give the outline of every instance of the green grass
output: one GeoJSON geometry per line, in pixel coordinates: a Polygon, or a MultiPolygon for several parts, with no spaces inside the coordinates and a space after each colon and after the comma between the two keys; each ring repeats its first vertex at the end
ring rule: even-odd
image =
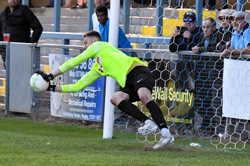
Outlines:
{"type": "MultiPolygon", "coordinates": [[[[86,128],[81,128],[77,126],[67,125],[59,125],[28,121],[10,118],[0,118],[0,165],[8,166],[9,165],[39,165],[43,166],[50,165],[67,165],[71,166],[86,165],[105,165],[109,166],[111,165],[142,166],[153,165],[151,166],[170,165],[238,165],[250,165],[250,155],[249,144],[245,149],[240,151],[236,150],[231,150],[200,148],[193,147],[194,152],[186,151],[143,151],[143,147],[147,144],[140,143],[136,141],[132,141],[125,139],[102,139],[102,130],[93,130],[86,128]]],[[[182,146],[177,143],[174,146],[178,148],[187,149],[191,147],[182,146]]]]}

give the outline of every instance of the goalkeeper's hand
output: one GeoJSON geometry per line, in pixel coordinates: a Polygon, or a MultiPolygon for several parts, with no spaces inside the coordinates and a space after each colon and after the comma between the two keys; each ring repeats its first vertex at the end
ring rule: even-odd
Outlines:
{"type": "Polygon", "coordinates": [[[38,70],[33,73],[35,73],[40,74],[43,78],[45,81],[50,82],[50,80],[53,80],[53,74],[52,73],[48,74],[45,72],[41,70],[38,70]]]}

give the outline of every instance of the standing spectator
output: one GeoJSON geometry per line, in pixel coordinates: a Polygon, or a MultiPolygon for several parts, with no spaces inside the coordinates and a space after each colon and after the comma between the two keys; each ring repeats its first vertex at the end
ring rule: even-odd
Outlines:
{"type": "MultiPolygon", "coordinates": [[[[9,41],[16,42],[37,43],[43,30],[43,28],[41,24],[37,18],[30,9],[26,6],[21,4],[21,0],[8,0],[8,6],[1,12],[0,17],[0,39],[2,42],[3,38],[3,33],[9,33],[10,37],[9,41]],[[32,36],[30,35],[31,28],[33,31],[32,36]]],[[[4,58],[3,59],[5,63],[5,54],[3,53],[4,54],[2,58],[4,58]]]]}
{"type": "Polygon", "coordinates": [[[199,38],[197,46],[192,47],[192,52],[196,53],[209,52],[214,52],[214,51],[216,47],[216,43],[213,42],[215,35],[217,31],[216,27],[216,23],[214,19],[211,17],[207,17],[209,18],[205,18],[205,20],[203,22],[202,27],[203,33],[199,35],[199,38]]]}
{"type": "Polygon", "coordinates": [[[87,6],[88,0],[77,0],[77,2],[73,7],[72,5],[71,9],[78,9],[87,8],[87,6]]]}
{"type": "Polygon", "coordinates": [[[233,26],[232,28],[230,17],[233,13],[233,10],[229,9],[224,9],[223,11],[222,9],[218,17],[219,21],[220,19],[221,24],[219,29],[217,33],[216,34],[214,41],[216,44],[216,51],[218,52],[222,52],[230,46],[230,45],[232,34],[233,26]]]}
{"type": "Polygon", "coordinates": [[[241,11],[235,11],[231,17],[230,18],[232,21],[233,28],[234,32],[233,31],[231,42],[231,46],[227,49],[222,52],[222,56],[229,56],[230,54],[235,55],[246,54],[250,54],[250,32],[249,25],[246,21],[246,13],[241,11]]]}
{"type": "Polygon", "coordinates": [[[186,30],[182,32],[177,26],[174,30],[173,35],[171,38],[169,46],[169,50],[172,52],[174,52],[182,50],[191,50],[192,48],[192,47],[196,46],[198,42],[199,34],[203,32],[202,31],[201,28],[197,27],[196,26],[196,17],[195,13],[191,12],[188,12],[184,14],[183,25],[184,26],[180,28],[183,29],[183,27],[186,27],[186,30]]]}
{"type": "MultiPolygon", "coordinates": [[[[93,30],[94,30],[98,32],[100,32],[99,28],[99,24],[96,13],[95,11],[92,15],[93,30]]],[[[100,6],[105,6],[106,2],[106,0],[94,0],[95,7],[96,9],[100,6]]],[[[110,14],[110,11],[108,8],[108,18],[110,14]]]]}
{"type": "Polygon", "coordinates": [[[94,30],[84,34],[84,52],[76,57],[66,62],[58,68],[49,74],[39,71],[37,73],[42,75],[44,79],[48,82],[54,78],[70,70],[76,66],[90,58],[95,58],[95,63],[89,72],[84,75],[77,83],[65,85],[49,85],[48,91],[67,93],[75,93],[80,91],[102,76],[109,76],[116,80],[121,86],[120,90],[114,93],[110,101],[112,104],[127,114],[144,123],[144,125],[138,129],[138,133],[145,135],[156,132],[157,128],[160,128],[161,137],[158,143],[152,149],[158,149],[166,145],[174,143],[174,138],[167,127],[164,117],[160,108],[152,98],[151,94],[155,83],[155,81],[149,68],[138,58],[127,56],[119,50],[114,47],[109,43],[101,41],[101,38],[99,33],[94,30]],[[131,103],[136,101],[141,101],[149,111],[153,120],[149,118],[143,113],[136,106],[131,103]]]}
{"type": "MultiPolygon", "coordinates": [[[[96,13],[99,24],[100,33],[102,40],[103,41],[108,42],[109,38],[109,21],[107,8],[104,6],[100,6],[96,9],[96,13]]],[[[119,26],[118,43],[118,48],[132,48],[131,44],[130,43],[124,33],[120,27],[119,26]]]]}

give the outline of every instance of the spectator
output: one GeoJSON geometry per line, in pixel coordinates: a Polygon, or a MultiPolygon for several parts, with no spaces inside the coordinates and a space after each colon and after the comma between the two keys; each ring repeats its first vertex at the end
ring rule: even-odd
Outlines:
{"type": "MultiPolygon", "coordinates": [[[[43,28],[41,24],[37,18],[30,9],[26,6],[21,4],[21,0],[8,0],[8,6],[1,12],[0,17],[0,39],[2,42],[3,38],[3,33],[9,33],[10,37],[9,41],[16,42],[37,43],[43,30],[43,28]],[[33,31],[32,36],[30,35],[31,28],[33,31]]],[[[4,52],[2,57],[5,63],[5,54],[4,52]]]]}
{"type": "Polygon", "coordinates": [[[174,30],[173,35],[171,38],[169,46],[169,50],[172,52],[174,52],[182,50],[192,50],[192,47],[196,46],[198,42],[199,34],[203,32],[202,31],[201,28],[197,27],[196,26],[196,15],[192,12],[188,12],[184,14],[183,25],[183,27],[187,27],[187,30],[182,32],[176,27],[174,30]]]}
{"type": "Polygon", "coordinates": [[[87,6],[88,0],[77,0],[77,2],[73,7],[72,5],[71,9],[78,9],[87,8],[87,6]]]}
{"type": "Polygon", "coordinates": [[[94,30],[84,34],[84,52],[73,59],[66,62],[58,68],[49,74],[39,71],[37,73],[42,75],[44,79],[48,82],[54,78],[70,70],[81,63],[92,57],[93,57],[97,60],[89,72],[84,75],[77,83],[65,85],[49,85],[48,91],[67,93],[71,92],[75,93],[80,91],[102,76],[109,76],[117,80],[121,87],[119,91],[114,94],[110,100],[112,104],[127,114],[144,123],[144,126],[138,128],[138,133],[145,135],[156,132],[157,128],[160,128],[161,137],[158,143],[152,149],[158,149],[166,145],[174,143],[174,136],[172,136],[168,128],[161,110],[154,100],[152,99],[151,95],[155,82],[151,72],[144,64],[144,63],[137,58],[127,56],[107,42],[102,42],[99,33],[94,30]],[[147,108],[152,116],[152,120],[139,110],[136,106],[131,103],[136,101],[141,101],[147,108]]]}
{"type": "Polygon", "coordinates": [[[222,9],[218,17],[219,21],[220,19],[221,24],[219,29],[215,37],[214,41],[216,45],[216,51],[218,52],[222,52],[230,46],[230,45],[232,34],[233,26],[232,28],[230,17],[233,13],[233,10],[229,9],[224,9],[223,11],[222,9]]]}
{"type": "MultiPolygon", "coordinates": [[[[99,24],[96,13],[94,12],[92,16],[93,30],[94,30],[100,33],[99,26],[99,24]]],[[[106,0],[94,0],[95,6],[95,8],[98,8],[100,6],[105,6],[106,2],[106,0]]],[[[108,8],[108,18],[110,14],[110,11],[108,8]]]]}
{"type": "Polygon", "coordinates": [[[192,52],[196,53],[209,52],[214,52],[214,51],[216,47],[216,43],[214,42],[213,41],[215,37],[215,35],[217,31],[216,27],[216,23],[214,19],[211,17],[207,17],[209,18],[205,18],[205,20],[203,22],[202,27],[203,33],[199,35],[199,38],[197,46],[195,46],[192,48],[192,52]]]}
{"type": "MultiPolygon", "coordinates": [[[[201,34],[203,29],[196,27],[196,15],[192,12],[186,12],[184,15],[183,24],[182,28],[177,26],[174,30],[173,36],[171,38],[169,48],[170,51],[173,52],[184,50],[187,51],[192,50],[192,47],[196,46],[198,42],[200,32],[201,34]]],[[[187,89],[192,90],[194,87],[194,80],[195,72],[194,68],[195,64],[191,61],[186,59],[181,59],[177,61],[173,64],[171,68],[176,71],[174,75],[170,77],[177,81],[175,81],[175,88],[181,89],[183,90],[187,89]]]]}
{"type": "MultiPolygon", "coordinates": [[[[49,4],[45,6],[41,6],[46,8],[50,8],[54,7],[54,0],[49,0],[49,4]]],[[[63,0],[61,0],[61,6],[63,6],[63,0]]]]}
{"type": "Polygon", "coordinates": [[[232,35],[231,42],[231,46],[227,49],[222,52],[222,56],[229,56],[230,54],[235,55],[246,54],[250,54],[250,47],[249,43],[250,37],[250,32],[249,25],[246,21],[246,16],[245,12],[239,11],[237,11],[233,13],[233,15],[229,18],[232,20],[233,30],[234,30],[232,35]]]}
{"type": "MultiPolygon", "coordinates": [[[[100,33],[102,40],[103,41],[108,42],[109,34],[109,21],[107,8],[104,6],[100,6],[96,9],[96,13],[99,24],[100,33]]],[[[118,43],[118,48],[132,48],[131,44],[130,43],[124,33],[120,27],[119,26],[118,43]]]]}

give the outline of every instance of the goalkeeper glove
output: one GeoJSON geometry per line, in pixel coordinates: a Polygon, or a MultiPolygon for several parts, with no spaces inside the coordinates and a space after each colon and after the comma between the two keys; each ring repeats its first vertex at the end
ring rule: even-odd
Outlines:
{"type": "Polygon", "coordinates": [[[47,90],[47,91],[51,91],[55,92],[55,89],[56,85],[51,85],[50,81],[49,83],[49,86],[47,90]]]}
{"type": "Polygon", "coordinates": [[[50,82],[48,81],[53,80],[53,74],[52,73],[48,74],[45,72],[41,70],[38,70],[33,73],[35,73],[40,74],[43,78],[45,81],[50,82]]]}

